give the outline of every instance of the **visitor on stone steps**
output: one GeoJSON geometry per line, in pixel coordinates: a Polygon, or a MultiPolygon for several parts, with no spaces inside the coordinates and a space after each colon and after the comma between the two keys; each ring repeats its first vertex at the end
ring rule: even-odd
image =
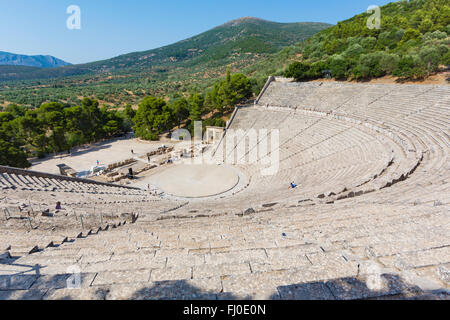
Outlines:
{"type": "Polygon", "coordinates": [[[293,182],[291,182],[290,187],[290,189],[294,189],[298,186],[293,182]]]}
{"type": "Polygon", "coordinates": [[[56,209],[57,210],[61,210],[62,209],[61,204],[62,203],[58,201],[56,204],[55,210],[56,209]]]}

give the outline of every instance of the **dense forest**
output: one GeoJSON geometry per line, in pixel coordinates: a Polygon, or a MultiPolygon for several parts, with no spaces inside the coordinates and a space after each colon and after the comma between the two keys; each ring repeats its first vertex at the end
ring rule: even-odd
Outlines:
{"type": "Polygon", "coordinates": [[[133,129],[137,137],[148,140],[157,140],[161,134],[172,129],[176,126],[186,128],[193,132],[193,121],[204,120],[203,126],[226,126],[222,116],[231,110],[234,105],[252,96],[252,87],[249,79],[241,74],[232,74],[228,69],[226,78],[215,83],[213,88],[204,93],[191,93],[188,98],[179,96],[167,102],[163,99],[152,96],[145,97],[139,104],[137,111],[128,105],[121,111],[105,107],[100,107],[98,101],[90,98],[82,99],[80,105],[63,104],[59,102],[51,102],[42,104],[39,108],[32,109],[14,104],[7,106],[0,114],[0,165],[4,165],[25,168],[31,165],[27,159],[31,157],[42,157],[50,153],[69,152],[71,148],[84,144],[98,141],[121,135],[133,129]]]}
{"type": "Polygon", "coordinates": [[[58,102],[43,103],[38,109],[31,109],[13,104],[8,106],[0,115],[0,164],[18,167],[26,167],[31,166],[26,157],[33,156],[41,157],[49,153],[67,151],[74,147],[79,145],[113,137],[125,133],[128,129],[126,120],[123,114],[114,110],[110,111],[106,107],[99,108],[98,101],[88,98],[84,98],[79,106],[64,105],[58,102]]]}
{"type": "Polygon", "coordinates": [[[340,22],[335,26],[318,33],[303,43],[300,50],[303,59],[290,65],[283,75],[300,80],[323,78],[323,70],[330,70],[332,77],[340,80],[347,79],[361,80],[391,75],[402,78],[413,79],[422,79],[438,71],[440,65],[450,65],[449,35],[450,31],[450,3],[446,0],[412,0],[391,3],[381,8],[381,25],[379,29],[367,27],[367,22],[370,17],[371,13],[364,13],[346,21],[340,22]]]}

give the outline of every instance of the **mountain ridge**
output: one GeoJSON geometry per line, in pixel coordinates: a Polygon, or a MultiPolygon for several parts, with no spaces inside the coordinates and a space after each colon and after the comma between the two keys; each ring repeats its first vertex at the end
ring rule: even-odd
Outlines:
{"type": "Polygon", "coordinates": [[[305,40],[332,25],[325,23],[280,23],[254,18],[240,18],[238,23],[231,21],[227,24],[216,27],[194,36],[166,46],[145,51],[133,52],[108,59],[82,64],[46,69],[19,68],[0,66],[0,101],[13,101],[31,106],[38,106],[43,102],[63,97],[66,103],[78,103],[79,97],[84,96],[96,97],[111,105],[136,104],[144,95],[170,95],[193,91],[199,92],[210,86],[224,75],[229,66],[232,72],[237,72],[288,47],[305,40]]]}
{"type": "Polygon", "coordinates": [[[279,23],[251,17],[246,17],[237,19],[194,36],[169,45],[149,50],[128,53],[111,58],[87,63],[64,66],[51,71],[47,71],[36,73],[30,71],[22,77],[18,75],[12,78],[7,78],[0,68],[0,81],[34,79],[41,79],[58,77],[58,71],[62,77],[90,73],[103,73],[114,72],[132,69],[161,69],[175,65],[182,64],[188,60],[193,60],[192,63],[202,63],[206,61],[195,61],[198,60],[217,60],[224,59],[230,52],[241,54],[247,53],[258,54],[275,53],[284,47],[304,40],[313,34],[331,25],[323,23],[279,23]],[[240,21],[238,25],[233,25],[233,21],[240,21]]]}
{"type": "Polygon", "coordinates": [[[12,53],[10,52],[0,51],[0,65],[17,66],[36,67],[45,69],[48,68],[54,68],[71,65],[71,64],[67,62],[50,55],[28,55],[12,53]]]}
{"type": "Polygon", "coordinates": [[[238,43],[238,47],[244,52],[256,52],[249,49],[256,49],[257,53],[265,53],[269,51],[275,52],[287,45],[292,45],[305,39],[316,32],[302,32],[301,29],[310,27],[315,29],[317,32],[331,25],[323,23],[279,23],[251,17],[246,17],[230,21],[222,25],[218,26],[199,34],[163,47],[137,52],[133,52],[108,59],[93,62],[82,65],[96,68],[94,67],[102,64],[107,66],[116,61],[126,64],[129,58],[137,58],[141,61],[149,60],[153,63],[158,62],[179,62],[189,58],[193,58],[205,53],[208,49],[215,48],[227,41],[249,40],[248,38],[258,39],[259,43],[254,46],[238,43]],[[280,40],[274,40],[278,31],[285,31],[280,40]],[[269,28],[273,28],[278,25],[281,28],[275,32],[270,32],[269,28]],[[241,21],[235,25],[234,21],[241,21]],[[270,43],[264,46],[263,42],[270,43]]]}

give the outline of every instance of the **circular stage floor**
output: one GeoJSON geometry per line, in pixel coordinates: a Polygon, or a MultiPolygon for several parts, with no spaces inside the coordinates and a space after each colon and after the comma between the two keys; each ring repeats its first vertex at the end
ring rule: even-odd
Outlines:
{"type": "Polygon", "coordinates": [[[208,197],[218,195],[233,189],[239,183],[239,176],[230,168],[226,166],[210,165],[181,164],[170,166],[164,170],[146,178],[145,182],[157,187],[166,193],[174,196],[186,198],[197,198],[208,197]]]}

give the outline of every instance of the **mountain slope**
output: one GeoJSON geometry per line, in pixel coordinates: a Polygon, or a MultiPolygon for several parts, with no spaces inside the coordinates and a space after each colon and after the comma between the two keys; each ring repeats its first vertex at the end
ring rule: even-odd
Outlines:
{"type": "Polygon", "coordinates": [[[41,70],[22,69],[16,70],[0,68],[0,82],[11,81],[0,86],[0,100],[38,106],[43,102],[54,99],[77,103],[80,96],[88,96],[95,97],[109,104],[121,105],[139,101],[145,95],[168,95],[190,90],[201,90],[225,74],[227,66],[231,66],[233,72],[238,71],[274,54],[285,47],[302,41],[331,25],[322,23],[277,23],[255,18],[241,18],[227,23],[193,37],[168,46],[147,51],[131,53],[106,60],[86,64],[66,66],[60,68],[41,70]]]}
{"type": "Polygon", "coordinates": [[[77,75],[84,73],[102,73],[109,72],[120,73],[146,70],[167,71],[166,69],[180,66],[188,67],[200,64],[210,63],[216,65],[226,64],[230,60],[235,60],[232,56],[246,55],[244,59],[249,60],[248,54],[253,56],[274,53],[285,47],[304,40],[316,33],[330,26],[329,24],[319,23],[277,23],[255,18],[248,17],[231,21],[223,25],[188,39],[164,47],[142,52],[136,52],[97,62],[70,66],[50,71],[33,74],[29,73],[25,74],[23,79],[17,78],[12,79],[0,72],[0,81],[30,79],[35,78],[40,79],[77,75]]]}
{"type": "Polygon", "coordinates": [[[71,64],[60,59],[47,55],[33,55],[35,56],[17,54],[6,52],[0,51],[0,65],[21,66],[33,67],[44,68],[53,68],[66,66],[71,64]]]}
{"type": "Polygon", "coordinates": [[[381,29],[369,29],[367,24],[370,14],[364,13],[347,20],[340,22],[335,26],[320,32],[303,43],[297,52],[301,57],[303,65],[298,65],[297,71],[285,74],[299,80],[319,78],[323,76],[322,71],[330,69],[332,77],[342,80],[347,79],[366,80],[391,75],[402,78],[417,79],[422,79],[439,71],[441,65],[450,65],[450,5],[448,0],[411,0],[394,2],[381,7],[381,29]]]}
{"type": "Polygon", "coordinates": [[[331,25],[320,23],[277,23],[255,18],[248,17],[232,21],[196,36],[171,45],[149,51],[132,53],[107,60],[93,63],[86,66],[92,70],[104,70],[108,71],[121,69],[163,66],[171,66],[175,64],[193,65],[200,63],[217,62],[218,60],[230,58],[230,55],[249,54],[261,54],[274,53],[286,46],[300,42],[331,25]]]}

